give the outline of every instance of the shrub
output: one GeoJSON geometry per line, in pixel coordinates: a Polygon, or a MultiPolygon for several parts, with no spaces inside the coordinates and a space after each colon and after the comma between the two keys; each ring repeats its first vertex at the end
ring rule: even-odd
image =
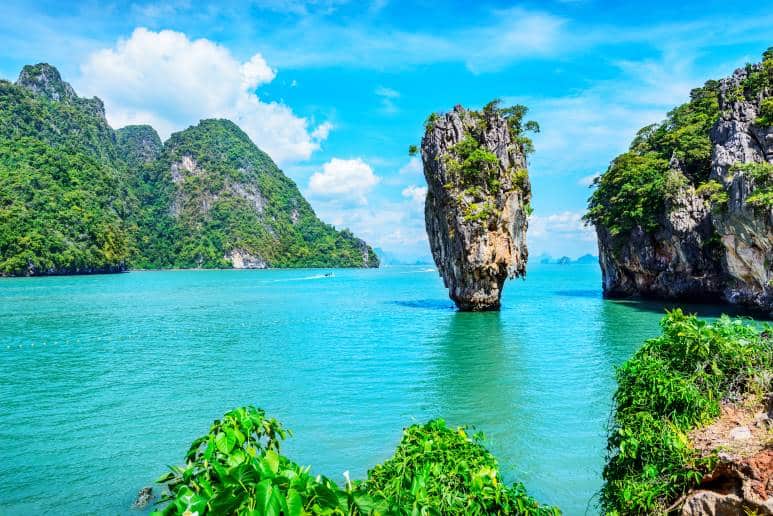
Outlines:
{"type": "Polygon", "coordinates": [[[195,440],[186,454],[186,465],[176,467],[158,480],[168,486],[168,492],[159,502],[166,505],[153,515],[226,514],[275,515],[392,515],[466,513],[479,514],[495,512],[501,514],[546,515],[560,514],[557,509],[540,505],[528,495],[521,484],[505,485],[500,480],[496,459],[482,446],[480,434],[469,438],[464,428],[448,428],[441,419],[407,428],[394,456],[371,470],[366,481],[347,481],[343,488],[324,476],[311,477],[309,467],[302,467],[280,454],[280,441],[290,434],[277,420],[268,418],[262,410],[249,406],[232,410],[213,423],[208,434],[195,440]]]}
{"type": "Polygon", "coordinates": [[[369,471],[367,480],[363,486],[373,496],[389,500],[391,506],[398,514],[512,514],[549,515],[560,514],[556,508],[541,506],[532,498],[528,496],[522,484],[506,485],[500,477],[496,458],[481,445],[482,435],[477,434],[470,436],[465,428],[448,428],[443,420],[433,420],[424,425],[415,425],[406,429],[393,457],[369,471]]]}
{"type": "Polygon", "coordinates": [[[769,163],[750,163],[740,163],[733,166],[731,170],[735,172],[741,172],[751,177],[754,183],[754,189],[745,201],[752,206],[758,208],[773,208],[773,164],[769,163]]]}
{"type": "Polygon", "coordinates": [[[758,125],[769,126],[773,126],[773,97],[770,97],[763,100],[760,105],[760,110],[759,117],[755,121],[758,125]]]}
{"type": "Polygon", "coordinates": [[[730,319],[725,315],[712,325],[675,309],[661,320],[662,335],[646,342],[635,355],[617,370],[618,388],[614,397],[616,408],[609,433],[607,463],[603,474],[605,482],[601,494],[601,505],[606,514],[650,514],[663,512],[665,508],[688,489],[697,484],[713,463],[714,457],[701,457],[691,446],[686,433],[698,426],[709,423],[719,415],[721,401],[739,399],[743,394],[768,390],[770,375],[773,371],[773,346],[768,328],[760,329],[739,319],[730,319]]]}
{"type": "Polygon", "coordinates": [[[714,180],[710,180],[700,185],[696,190],[696,194],[702,197],[708,198],[711,203],[716,206],[722,206],[726,205],[729,199],[728,193],[720,183],[714,180]]]}

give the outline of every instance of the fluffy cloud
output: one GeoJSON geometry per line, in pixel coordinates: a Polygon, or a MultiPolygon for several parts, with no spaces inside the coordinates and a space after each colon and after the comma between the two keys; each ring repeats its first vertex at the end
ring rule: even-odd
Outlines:
{"type": "Polygon", "coordinates": [[[377,199],[370,205],[362,206],[342,207],[331,202],[315,203],[315,210],[321,218],[339,228],[348,227],[358,236],[365,239],[369,243],[407,257],[413,257],[426,256],[429,252],[423,213],[420,214],[410,206],[410,201],[398,202],[383,201],[377,199]]]}
{"type": "Polygon", "coordinates": [[[77,84],[79,91],[99,96],[105,101],[108,119],[114,127],[130,124],[149,123],[165,138],[172,132],[196,123],[203,118],[229,118],[243,128],[255,143],[281,164],[309,158],[327,136],[331,127],[327,122],[311,129],[308,120],[294,114],[288,106],[277,102],[265,102],[254,93],[257,88],[272,81],[277,74],[258,53],[245,62],[240,62],[224,47],[205,39],[190,40],[185,34],[168,30],[156,32],[138,27],[129,38],[119,40],[114,48],[104,49],[91,54],[81,68],[81,77],[77,84]]]}
{"type": "Polygon", "coordinates": [[[421,159],[415,156],[410,158],[408,162],[404,166],[399,169],[399,175],[420,175],[423,169],[421,159]]]}
{"type": "Polygon", "coordinates": [[[586,226],[582,220],[582,214],[577,212],[566,211],[559,213],[543,216],[534,215],[529,220],[529,235],[539,237],[549,235],[554,237],[558,235],[571,235],[583,240],[591,241],[595,241],[595,233],[592,227],[586,226]]]}
{"type": "Polygon", "coordinates": [[[374,173],[371,167],[360,158],[352,159],[344,159],[334,158],[323,165],[322,172],[317,172],[312,175],[309,181],[308,192],[312,197],[334,200],[344,204],[353,203],[360,205],[367,204],[367,193],[381,180],[374,173]]]}
{"type": "Polygon", "coordinates": [[[582,220],[582,214],[578,212],[565,211],[544,216],[536,215],[530,216],[527,237],[529,245],[530,254],[535,255],[545,252],[558,256],[567,255],[572,256],[581,254],[597,252],[596,235],[593,227],[586,226],[582,220]]]}
{"type": "Polygon", "coordinates": [[[411,185],[402,190],[402,196],[408,198],[414,205],[419,207],[423,206],[427,192],[428,188],[426,187],[420,187],[413,185],[411,185]]]}

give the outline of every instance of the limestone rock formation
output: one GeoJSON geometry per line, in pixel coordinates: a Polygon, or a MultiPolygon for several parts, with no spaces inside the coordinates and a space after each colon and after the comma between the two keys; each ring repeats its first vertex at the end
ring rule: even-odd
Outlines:
{"type": "Polygon", "coordinates": [[[594,194],[587,219],[595,223],[598,236],[604,295],[608,297],[648,297],[670,299],[729,302],[757,311],[773,312],[773,128],[766,112],[773,109],[773,51],[769,50],[762,64],[749,66],[720,81],[709,81],[704,88],[694,90],[691,102],[675,109],[663,125],[643,129],[627,153],[613,163],[606,175],[618,172],[624,157],[639,163],[649,160],[649,168],[657,167],[656,155],[666,166],[659,180],[663,186],[657,196],[634,182],[634,172],[624,180],[603,176],[597,183],[610,193],[594,194]],[[618,212],[633,211],[636,200],[642,203],[638,221],[630,227],[617,227],[612,206],[617,201],[622,205],[618,212]],[[623,187],[638,188],[639,199],[625,198],[623,187]]]}
{"type": "Polygon", "coordinates": [[[421,147],[424,172],[428,187],[425,205],[425,219],[432,255],[452,299],[462,311],[499,310],[503,285],[506,279],[525,275],[528,255],[526,237],[530,207],[530,184],[526,167],[526,151],[531,143],[522,135],[521,118],[526,108],[502,110],[493,103],[479,112],[467,110],[457,105],[450,113],[430,116],[421,147]]]}
{"type": "Polygon", "coordinates": [[[725,404],[719,419],[711,425],[694,431],[690,436],[695,448],[705,455],[717,452],[718,462],[712,471],[705,475],[699,486],[687,493],[680,502],[682,516],[715,516],[743,514],[773,515],[773,450],[769,443],[769,433],[773,425],[771,418],[772,398],[767,398],[763,404],[751,405],[745,403],[725,404]]]}

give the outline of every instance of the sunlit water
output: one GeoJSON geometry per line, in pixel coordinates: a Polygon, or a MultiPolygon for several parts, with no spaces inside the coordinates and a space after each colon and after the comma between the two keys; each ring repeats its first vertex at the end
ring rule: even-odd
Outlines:
{"type": "MultiPolygon", "coordinates": [[[[250,403],[265,409],[295,431],[283,450],[292,458],[339,481],[344,470],[362,479],[368,468],[390,456],[405,426],[439,416],[454,424],[469,424],[484,432],[508,481],[523,480],[531,494],[572,514],[597,513],[595,494],[600,486],[607,424],[614,385],[613,370],[647,338],[656,335],[663,305],[603,301],[600,292],[600,276],[596,265],[531,265],[528,280],[507,283],[501,313],[456,313],[435,270],[427,267],[398,267],[375,270],[336,270],[333,278],[318,270],[138,272],[120,275],[0,280],[0,514],[125,514],[138,490],[182,459],[191,440],[207,431],[210,421],[233,407],[250,403]]],[[[696,307],[713,316],[717,309],[696,307]]]]}

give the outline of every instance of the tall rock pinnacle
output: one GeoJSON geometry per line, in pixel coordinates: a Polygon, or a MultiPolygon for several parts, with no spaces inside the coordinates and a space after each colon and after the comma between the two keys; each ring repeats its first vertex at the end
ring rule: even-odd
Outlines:
{"type": "Polygon", "coordinates": [[[501,109],[495,101],[477,113],[457,105],[451,112],[441,115],[433,114],[427,121],[421,149],[424,172],[428,187],[425,205],[425,221],[433,257],[451,297],[461,311],[499,310],[503,285],[506,279],[525,275],[528,253],[525,239],[530,209],[530,184],[526,167],[526,153],[531,149],[531,141],[522,134],[524,130],[539,130],[535,122],[529,122],[522,126],[521,120],[526,111],[524,106],[501,109]]]}

